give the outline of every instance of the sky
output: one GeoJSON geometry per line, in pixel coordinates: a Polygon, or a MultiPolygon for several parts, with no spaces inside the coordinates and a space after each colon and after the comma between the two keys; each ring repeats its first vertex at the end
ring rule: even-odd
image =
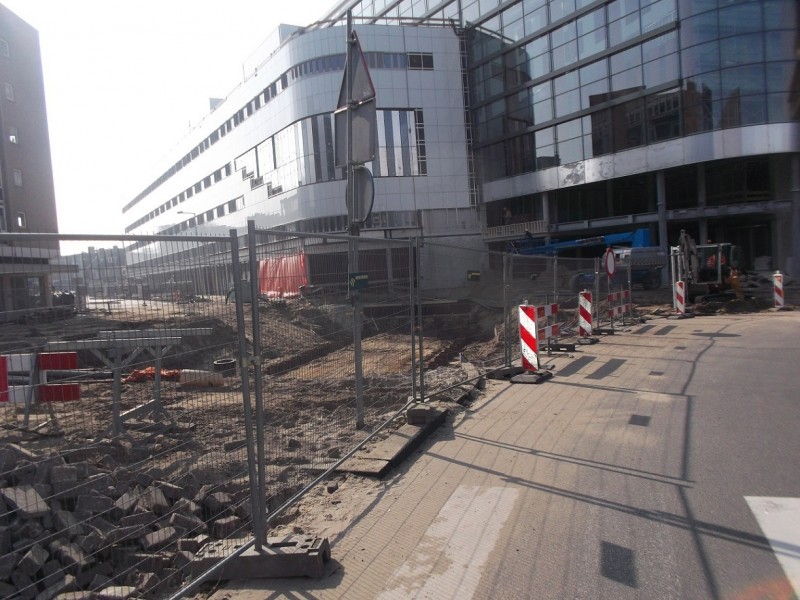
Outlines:
{"type": "Polygon", "coordinates": [[[232,0],[199,2],[195,0],[66,0],[0,0],[6,7],[39,31],[58,219],[60,232],[78,234],[122,234],[129,217],[123,218],[120,208],[145,188],[164,167],[163,158],[209,111],[209,98],[224,98],[244,79],[243,64],[279,24],[309,25],[338,3],[334,0],[232,0]]]}

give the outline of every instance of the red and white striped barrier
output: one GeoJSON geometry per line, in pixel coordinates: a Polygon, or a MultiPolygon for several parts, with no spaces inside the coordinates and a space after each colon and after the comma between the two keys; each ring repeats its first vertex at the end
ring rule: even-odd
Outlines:
{"type": "Polygon", "coordinates": [[[685,287],[685,281],[679,280],[675,281],[674,290],[674,306],[677,313],[682,316],[686,314],[686,309],[685,304],[686,300],[685,287]]]}
{"type": "Polygon", "coordinates": [[[549,324],[542,326],[537,321],[558,315],[558,307],[557,303],[538,307],[527,305],[519,305],[520,340],[522,357],[522,366],[525,370],[534,372],[539,370],[539,342],[559,335],[559,324],[549,324]]]}
{"type": "Polygon", "coordinates": [[[609,303],[609,317],[612,321],[616,317],[624,317],[625,314],[630,314],[631,309],[630,298],[630,290],[624,290],[616,292],[609,293],[607,299],[609,303]]]}
{"type": "Polygon", "coordinates": [[[50,370],[69,370],[77,368],[77,352],[66,352],[60,353],[54,352],[37,354],[13,354],[0,356],[0,402],[25,403],[30,386],[35,385],[35,399],[39,402],[64,401],[80,399],[80,386],[76,383],[49,383],[48,374],[50,370]],[[32,374],[35,363],[38,373],[38,382],[31,382],[27,385],[9,385],[9,372],[32,374]]]}
{"type": "Polygon", "coordinates": [[[582,337],[588,337],[592,335],[592,319],[592,292],[585,290],[579,293],[579,309],[578,314],[579,336],[582,337]]]}
{"type": "Polygon", "coordinates": [[[776,271],[773,276],[774,290],[774,308],[783,308],[785,304],[783,285],[783,274],[780,273],[780,271],[776,271]]]}

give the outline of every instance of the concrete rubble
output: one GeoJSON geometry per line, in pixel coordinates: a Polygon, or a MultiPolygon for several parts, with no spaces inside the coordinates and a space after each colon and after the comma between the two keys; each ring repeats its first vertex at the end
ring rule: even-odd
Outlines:
{"type": "Polygon", "coordinates": [[[191,565],[196,555],[208,543],[249,529],[249,501],[245,487],[201,486],[191,474],[183,475],[179,481],[164,481],[162,472],[157,469],[136,473],[124,468],[101,468],[84,461],[69,462],[63,457],[38,456],[14,444],[0,445],[0,518],[0,596],[36,600],[95,598],[158,598],[176,588],[192,572],[191,565]]]}

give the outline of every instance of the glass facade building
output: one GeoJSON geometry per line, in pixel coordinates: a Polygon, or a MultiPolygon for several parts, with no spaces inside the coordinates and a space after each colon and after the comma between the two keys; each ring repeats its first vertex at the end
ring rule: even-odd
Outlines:
{"type": "Polygon", "coordinates": [[[377,156],[368,166],[376,180],[376,209],[366,229],[382,235],[429,235],[424,222],[458,222],[460,235],[474,235],[477,245],[500,250],[527,230],[542,238],[556,240],[648,227],[658,245],[674,245],[682,228],[699,240],[728,241],[739,245],[745,268],[765,264],[800,276],[800,105],[798,67],[798,6],[795,0],[506,0],[344,0],[308,27],[282,29],[279,47],[206,120],[162,174],[124,207],[130,233],[179,232],[193,227],[242,226],[246,215],[262,226],[302,231],[342,231],[347,226],[342,198],[344,173],[333,165],[333,115],[344,63],[344,24],[349,9],[377,87],[377,156]],[[188,221],[174,217],[188,200],[197,216],[188,221]],[[456,219],[427,218],[435,211],[459,211],[456,219]]]}
{"type": "Polygon", "coordinates": [[[687,229],[699,240],[731,241],[741,246],[747,267],[762,255],[772,257],[771,268],[788,269],[800,276],[798,140],[800,109],[798,66],[798,4],[793,0],[730,1],[726,0],[535,0],[505,1],[366,0],[341,4],[325,18],[341,19],[347,9],[371,22],[393,23],[451,21],[465,36],[469,77],[467,93],[471,147],[477,180],[485,241],[490,244],[518,234],[518,228],[501,228],[503,207],[510,207],[517,222],[540,224],[530,228],[549,238],[572,237],[589,229],[593,234],[624,230],[634,224],[647,224],[662,247],[675,243],[680,229],[687,229]]]}

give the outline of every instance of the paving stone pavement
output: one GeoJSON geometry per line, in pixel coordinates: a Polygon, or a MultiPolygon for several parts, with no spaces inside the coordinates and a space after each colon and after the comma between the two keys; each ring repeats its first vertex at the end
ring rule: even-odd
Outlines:
{"type": "Polygon", "coordinates": [[[800,313],[767,313],[756,315],[718,316],[679,320],[658,319],[603,338],[600,344],[579,347],[575,354],[542,358],[552,366],[555,378],[537,386],[490,381],[483,396],[464,413],[444,425],[388,479],[386,490],[332,547],[331,574],[321,580],[283,579],[230,583],[212,595],[214,599],[316,598],[356,600],[422,598],[438,599],[619,598],[747,598],[734,593],[747,578],[786,581],[762,538],[749,520],[739,529],[715,524],[724,517],[694,512],[693,506],[705,506],[690,493],[701,486],[690,465],[691,443],[697,436],[694,413],[704,393],[697,381],[713,345],[727,344],[738,353],[739,337],[754,327],[754,318],[800,334],[800,313]]]}

